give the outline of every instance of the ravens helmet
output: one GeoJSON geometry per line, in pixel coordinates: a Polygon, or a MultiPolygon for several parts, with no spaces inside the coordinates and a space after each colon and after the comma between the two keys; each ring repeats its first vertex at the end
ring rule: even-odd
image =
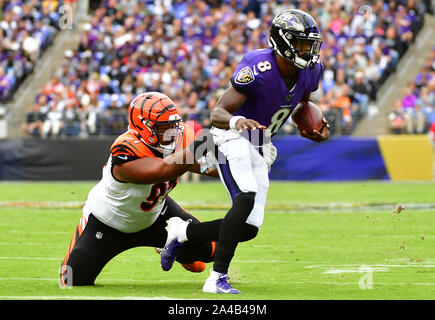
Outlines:
{"type": "Polygon", "coordinates": [[[322,39],[319,29],[315,21],[311,15],[301,10],[295,9],[289,9],[280,13],[273,18],[268,41],[270,46],[282,57],[292,62],[297,67],[303,69],[313,69],[315,65],[319,60],[320,50],[322,39]]]}
{"type": "Polygon", "coordinates": [[[128,110],[128,115],[129,129],[147,145],[164,154],[171,153],[176,150],[182,141],[183,131],[180,126],[181,118],[177,111],[175,104],[168,96],[158,92],[147,92],[136,97],[130,104],[128,110]]]}

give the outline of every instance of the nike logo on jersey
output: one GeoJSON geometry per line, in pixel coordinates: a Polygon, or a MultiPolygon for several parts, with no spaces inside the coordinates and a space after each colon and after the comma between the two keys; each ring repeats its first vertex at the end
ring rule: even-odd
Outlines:
{"type": "Polygon", "coordinates": [[[163,215],[164,215],[168,207],[166,205],[163,210],[162,210],[160,214],[163,215]]]}
{"type": "Polygon", "coordinates": [[[116,157],[120,159],[123,160],[128,160],[128,159],[127,155],[120,155],[116,157]]]}

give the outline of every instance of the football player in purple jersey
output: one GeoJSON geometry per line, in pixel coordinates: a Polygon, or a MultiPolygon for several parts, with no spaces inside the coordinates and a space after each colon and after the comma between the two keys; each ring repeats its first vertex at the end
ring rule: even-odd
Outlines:
{"type": "MultiPolygon", "coordinates": [[[[231,85],[220,98],[210,117],[213,127],[210,131],[216,150],[214,154],[219,175],[228,192],[233,205],[223,219],[194,224],[174,218],[169,220],[167,245],[162,254],[162,266],[174,260],[179,249],[186,240],[197,240],[216,241],[213,269],[203,287],[203,292],[237,294],[241,292],[228,284],[228,269],[238,243],[254,238],[263,222],[265,205],[269,184],[268,171],[278,154],[270,139],[286,121],[300,101],[308,100],[311,92],[316,91],[323,72],[323,67],[319,60],[319,55],[322,39],[316,23],[310,14],[300,10],[290,9],[282,12],[274,17],[270,30],[269,41],[269,48],[251,51],[245,55],[238,65],[231,79],[231,85]]],[[[324,118],[322,128],[311,133],[304,131],[299,133],[303,136],[317,142],[325,141],[330,135],[328,123],[324,118]]]]}

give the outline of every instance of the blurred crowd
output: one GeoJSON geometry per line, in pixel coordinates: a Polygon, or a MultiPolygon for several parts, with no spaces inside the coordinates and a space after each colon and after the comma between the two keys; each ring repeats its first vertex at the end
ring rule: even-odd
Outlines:
{"type": "MultiPolygon", "coordinates": [[[[223,90],[227,88],[234,69],[244,54],[251,50],[266,47],[270,24],[274,15],[287,8],[297,8],[310,12],[318,23],[323,35],[321,59],[326,69],[318,90],[312,96],[326,114],[332,125],[332,133],[350,134],[359,120],[366,114],[369,102],[376,99],[376,90],[395,69],[398,61],[423,25],[423,15],[428,9],[424,1],[375,1],[369,5],[362,1],[330,1],[303,0],[299,1],[213,0],[183,1],[179,0],[108,0],[100,2],[91,0],[92,19],[84,27],[78,48],[73,51],[66,51],[63,63],[50,82],[44,85],[30,108],[25,131],[31,135],[46,137],[57,136],[117,135],[127,128],[126,108],[134,96],[146,91],[162,91],[174,100],[184,120],[194,124],[196,130],[209,127],[209,116],[223,90]]],[[[289,124],[287,133],[295,132],[289,124]]]]}
{"type": "Polygon", "coordinates": [[[23,81],[34,69],[39,58],[46,48],[52,44],[55,34],[59,30],[58,23],[59,16],[58,9],[62,5],[62,1],[17,0],[8,1],[0,0],[0,103],[5,103],[9,101],[19,86],[23,81]]]}
{"type": "Polygon", "coordinates": [[[394,110],[390,113],[388,117],[391,133],[396,134],[418,134],[427,133],[431,125],[435,126],[435,46],[434,46],[425,61],[425,63],[415,78],[409,82],[404,91],[403,96],[395,101],[394,110]]]}

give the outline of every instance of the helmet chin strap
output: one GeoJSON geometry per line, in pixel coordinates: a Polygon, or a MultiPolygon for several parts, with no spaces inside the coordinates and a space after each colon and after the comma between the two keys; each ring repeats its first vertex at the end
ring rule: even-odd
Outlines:
{"type": "Polygon", "coordinates": [[[309,53],[303,52],[301,58],[295,51],[294,55],[294,59],[290,61],[292,61],[296,67],[303,69],[313,69],[315,65],[318,61],[319,60],[319,56],[313,55],[315,56],[311,56],[309,53]]]}
{"type": "Polygon", "coordinates": [[[305,69],[307,68],[310,62],[310,59],[308,59],[308,61],[303,58],[299,57],[296,53],[293,61],[294,63],[298,68],[305,69]]]}
{"type": "Polygon", "coordinates": [[[277,53],[282,57],[287,60],[291,62],[297,67],[301,69],[307,69],[310,63],[310,59],[308,57],[308,61],[300,57],[296,54],[296,52],[293,53],[294,58],[293,59],[286,56],[281,53],[280,50],[276,50],[277,53]]]}
{"type": "Polygon", "coordinates": [[[175,149],[175,141],[168,144],[169,145],[164,145],[159,143],[159,147],[154,147],[162,153],[165,154],[171,154],[175,149]]]}

